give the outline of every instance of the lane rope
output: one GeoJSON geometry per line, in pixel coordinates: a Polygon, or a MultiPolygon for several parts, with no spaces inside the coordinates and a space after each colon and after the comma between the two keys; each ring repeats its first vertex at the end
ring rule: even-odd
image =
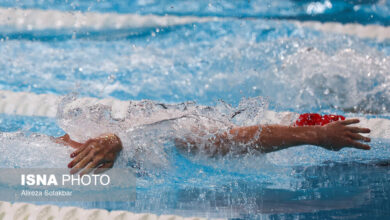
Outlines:
{"type": "Polygon", "coordinates": [[[0,27],[2,27],[2,32],[4,33],[28,31],[55,30],[86,30],[84,31],[115,30],[138,28],[165,27],[184,24],[214,21],[219,19],[215,17],[176,16],[164,15],[166,16],[150,15],[126,14],[110,13],[88,12],[70,11],[70,12],[54,10],[28,9],[8,8],[0,8],[0,27]]]}
{"type": "Polygon", "coordinates": [[[134,213],[126,211],[109,211],[102,209],[84,209],[76,207],[61,207],[53,205],[37,205],[26,203],[14,203],[4,202],[0,201],[0,219],[5,220],[22,220],[29,219],[33,220],[48,219],[67,220],[72,219],[83,219],[106,220],[168,220],[204,220],[207,218],[191,217],[184,217],[173,215],[158,215],[147,213],[134,213]]]}
{"type": "MultiPolygon", "coordinates": [[[[3,34],[21,32],[50,30],[65,31],[63,30],[81,31],[124,30],[138,28],[156,28],[195,23],[200,23],[214,21],[222,21],[230,19],[240,19],[242,18],[226,17],[227,18],[213,17],[181,16],[167,15],[163,16],[153,15],[124,14],[112,13],[88,12],[33,9],[6,8],[0,7],[0,25],[3,34]]],[[[373,38],[381,41],[390,39],[390,27],[386,27],[378,25],[364,25],[353,23],[343,24],[335,22],[299,21],[295,20],[275,20],[277,21],[290,22],[294,24],[298,27],[307,27],[322,31],[358,36],[362,38],[373,38]]],[[[247,19],[254,20],[252,17],[247,19]]]]}

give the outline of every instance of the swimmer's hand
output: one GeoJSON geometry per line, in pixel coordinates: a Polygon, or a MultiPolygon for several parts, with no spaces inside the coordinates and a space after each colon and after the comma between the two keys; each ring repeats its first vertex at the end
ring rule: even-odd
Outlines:
{"type": "Polygon", "coordinates": [[[338,151],[345,147],[351,147],[359,149],[367,150],[371,149],[369,145],[362,143],[358,141],[370,142],[371,139],[363,136],[358,133],[370,133],[370,129],[366,128],[347,126],[350,125],[359,123],[359,119],[350,119],[348,120],[340,121],[336,121],[328,124],[324,126],[318,126],[319,132],[319,141],[318,145],[324,148],[329,150],[338,151]]]}
{"type": "Polygon", "coordinates": [[[69,135],[65,135],[56,139],[56,142],[68,145],[78,149],[69,156],[74,159],[68,164],[68,168],[72,168],[70,172],[71,174],[75,174],[81,170],[80,175],[88,174],[89,173],[96,168],[97,168],[93,173],[99,173],[103,172],[108,169],[112,168],[115,161],[119,153],[123,149],[121,141],[117,135],[113,134],[107,134],[100,136],[96,138],[90,139],[84,143],[79,143],[74,141],[70,139],[69,135]]]}

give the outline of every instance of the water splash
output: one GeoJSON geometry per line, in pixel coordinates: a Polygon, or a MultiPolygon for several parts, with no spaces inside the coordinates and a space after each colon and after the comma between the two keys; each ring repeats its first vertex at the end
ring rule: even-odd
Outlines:
{"type": "Polygon", "coordinates": [[[388,57],[389,45],[347,36],[323,33],[304,28],[299,28],[289,23],[255,20],[233,20],[180,26],[161,30],[153,36],[148,33],[136,37],[126,36],[117,37],[115,33],[103,33],[103,39],[88,40],[46,41],[6,41],[0,45],[0,51],[3,56],[0,60],[0,66],[7,74],[0,75],[0,88],[9,90],[64,94],[77,90],[81,95],[104,98],[112,97],[124,100],[134,100],[149,99],[170,102],[184,102],[188,100],[194,100],[202,104],[212,105],[218,99],[237,105],[241,97],[253,97],[260,96],[268,98],[270,109],[300,112],[305,111],[329,111],[340,110],[352,112],[388,114],[390,106],[388,85],[389,77],[387,70],[390,62],[388,57]]]}
{"type": "MultiPolygon", "coordinates": [[[[260,124],[266,103],[261,97],[247,99],[243,99],[236,108],[220,100],[216,106],[202,106],[192,102],[176,104],[164,104],[148,100],[138,101],[129,101],[126,114],[119,118],[113,117],[111,106],[97,103],[86,103],[72,95],[65,97],[60,103],[58,110],[58,123],[63,130],[76,140],[82,142],[106,133],[115,133],[120,137],[124,146],[123,157],[125,160],[117,164],[125,165],[136,163],[136,167],[162,168],[166,168],[170,166],[170,155],[167,154],[177,141],[187,142],[194,139],[198,144],[197,151],[201,157],[213,155],[218,150],[209,143],[215,137],[225,132],[234,125],[253,125],[260,124]]],[[[232,145],[231,152],[238,151],[232,145]]]]}
{"type": "MultiPolygon", "coordinates": [[[[286,199],[290,197],[300,212],[348,208],[359,206],[371,198],[367,188],[351,187],[351,183],[360,185],[362,180],[372,180],[382,175],[371,177],[379,169],[375,164],[388,162],[390,153],[387,147],[388,140],[374,140],[372,151],[361,151],[354,149],[345,149],[338,152],[333,152],[312,146],[297,147],[264,155],[252,154],[229,154],[224,157],[211,157],[205,153],[189,154],[177,150],[171,139],[191,135],[195,138],[203,138],[208,135],[214,136],[213,128],[224,130],[233,124],[248,125],[260,123],[262,114],[268,104],[261,98],[242,99],[238,106],[232,106],[222,101],[211,107],[197,105],[196,103],[164,104],[146,100],[137,102],[132,101],[123,117],[113,117],[112,109],[107,105],[96,103],[89,105],[80,98],[71,95],[64,98],[59,107],[58,121],[65,131],[78,136],[82,140],[104,132],[118,132],[126,145],[115,165],[117,167],[129,166],[137,168],[137,188],[139,195],[134,203],[118,203],[100,204],[101,208],[134,210],[139,212],[168,210],[172,213],[181,212],[190,202],[197,207],[206,207],[205,213],[219,216],[257,216],[261,212],[272,213],[291,212],[290,206],[286,199]],[[342,201],[349,201],[352,197],[357,201],[353,203],[344,202],[336,206],[328,200],[329,193],[334,193],[342,197],[342,201]],[[192,134],[190,125],[195,123],[206,131],[211,131],[206,135],[192,134]],[[353,193],[340,193],[337,189],[346,187],[353,189],[353,193]],[[172,207],[166,204],[177,204],[179,207],[172,207]],[[316,175],[321,179],[316,181],[316,175]],[[263,198],[259,202],[256,198],[263,198]],[[309,208],[306,201],[310,201],[309,208]],[[226,215],[227,209],[230,214],[226,215]]],[[[22,133],[1,133],[0,138],[0,163],[6,167],[65,167],[69,159],[70,149],[52,142],[48,136],[34,134],[29,137],[22,133]]],[[[81,206],[96,208],[96,204],[83,203],[81,206]]],[[[386,181],[388,175],[379,180],[386,181]]]]}
{"type": "Polygon", "coordinates": [[[330,54],[314,48],[303,49],[286,57],[279,74],[275,74],[285,87],[285,90],[290,92],[290,95],[283,93],[285,101],[294,105],[301,109],[322,109],[323,106],[329,106],[334,109],[341,109],[348,112],[377,113],[387,112],[390,105],[389,99],[390,89],[390,77],[387,73],[390,66],[389,58],[376,51],[368,49],[364,54],[355,49],[342,49],[330,54]]]}
{"type": "Polygon", "coordinates": [[[317,147],[299,147],[262,155],[255,151],[246,149],[249,145],[230,145],[228,154],[222,157],[215,156],[220,154],[217,148],[211,144],[220,135],[225,133],[234,126],[258,125],[263,123],[264,117],[264,112],[267,108],[267,103],[262,97],[242,99],[239,105],[232,106],[222,101],[213,106],[202,106],[192,102],[176,104],[164,104],[148,100],[138,101],[129,101],[127,112],[122,118],[114,118],[111,107],[101,104],[80,104],[82,99],[72,98],[65,98],[61,105],[58,121],[59,125],[76,140],[84,141],[108,132],[117,134],[121,138],[124,145],[123,155],[117,165],[126,166],[131,165],[155,171],[159,169],[167,171],[172,169],[176,152],[187,158],[194,163],[206,164],[217,169],[227,169],[234,172],[254,174],[265,170],[272,173],[281,168],[322,164],[328,161],[341,162],[361,161],[366,162],[388,160],[388,150],[383,144],[374,143],[374,149],[367,152],[354,149],[346,149],[336,153],[317,147]],[[197,151],[193,149],[192,141],[197,143],[197,151]],[[179,143],[185,142],[184,146],[179,143]]]}
{"type": "Polygon", "coordinates": [[[38,134],[27,135],[22,132],[15,132],[11,133],[0,133],[0,155],[1,167],[8,168],[65,168],[69,162],[69,156],[72,151],[71,149],[62,145],[54,143],[49,136],[38,134]]]}

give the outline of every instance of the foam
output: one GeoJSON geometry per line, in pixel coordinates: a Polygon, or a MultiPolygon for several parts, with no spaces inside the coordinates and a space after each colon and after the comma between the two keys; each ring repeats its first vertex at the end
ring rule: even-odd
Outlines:
{"type": "Polygon", "coordinates": [[[102,220],[172,220],[202,220],[206,218],[190,217],[184,217],[172,215],[158,215],[147,213],[135,213],[124,211],[109,211],[101,209],[85,209],[74,207],[60,207],[52,205],[37,205],[25,203],[13,203],[4,202],[0,201],[0,220],[20,220],[24,219],[35,220],[51,219],[66,220],[87,219],[102,220]]]}

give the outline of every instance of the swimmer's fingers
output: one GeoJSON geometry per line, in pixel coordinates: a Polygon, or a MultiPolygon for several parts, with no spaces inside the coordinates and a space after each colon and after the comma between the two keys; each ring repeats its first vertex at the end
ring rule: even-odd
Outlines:
{"type": "Polygon", "coordinates": [[[84,158],[89,152],[86,150],[82,152],[77,156],[68,164],[68,168],[72,168],[84,158]]]}
{"type": "Polygon", "coordinates": [[[71,158],[73,158],[80,154],[80,152],[84,151],[85,150],[87,146],[83,146],[79,148],[70,155],[71,158]]]}
{"type": "Polygon", "coordinates": [[[70,174],[74,174],[78,172],[82,169],[89,163],[91,162],[93,157],[92,154],[88,154],[86,157],[79,162],[71,169],[70,174]]]}
{"type": "Polygon", "coordinates": [[[103,161],[103,156],[96,156],[93,160],[93,161],[89,163],[86,167],[80,174],[81,176],[89,173],[94,169],[98,167],[103,161]]]}
{"type": "Polygon", "coordinates": [[[354,133],[370,133],[371,130],[368,128],[352,127],[348,127],[349,130],[354,133]]]}
{"type": "Polygon", "coordinates": [[[90,152],[96,146],[92,143],[88,145],[86,145],[75,151],[75,152],[71,154],[71,157],[75,157],[68,165],[69,168],[71,168],[81,161],[82,160],[87,156],[88,156],[90,152]],[[74,156],[74,154],[76,155],[78,156],[74,156]],[[76,152],[77,151],[79,152],[76,152]]]}
{"type": "Polygon", "coordinates": [[[351,147],[358,149],[366,150],[370,150],[371,148],[369,145],[360,143],[361,142],[353,141],[351,138],[350,143],[351,147]]]}
{"type": "Polygon", "coordinates": [[[360,120],[358,119],[349,119],[347,120],[339,121],[340,124],[345,125],[355,124],[360,122],[360,120]]]}
{"type": "Polygon", "coordinates": [[[102,164],[98,167],[97,168],[94,172],[94,174],[99,174],[104,172],[108,170],[113,167],[114,162],[106,162],[102,164]]]}
{"type": "Polygon", "coordinates": [[[356,133],[349,133],[348,136],[354,140],[359,140],[367,142],[369,142],[372,140],[369,138],[356,133]]]}
{"type": "Polygon", "coordinates": [[[90,146],[94,140],[92,139],[89,140],[84,144],[81,146],[69,156],[72,158],[75,157],[79,154],[85,150],[89,147],[90,147],[90,146]]]}

